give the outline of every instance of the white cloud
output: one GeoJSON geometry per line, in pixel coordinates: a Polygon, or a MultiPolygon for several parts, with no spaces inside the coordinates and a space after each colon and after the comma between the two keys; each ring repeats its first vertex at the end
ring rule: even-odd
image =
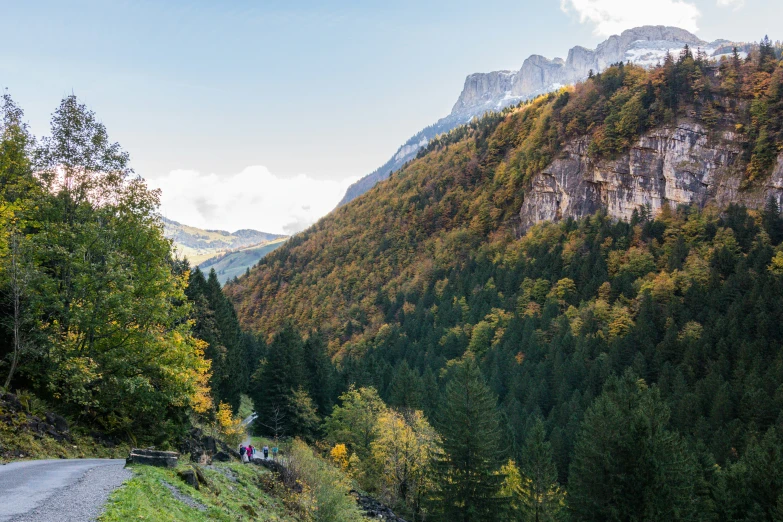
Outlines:
{"type": "Polygon", "coordinates": [[[721,7],[731,7],[735,11],[740,9],[745,5],[745,0],[717,0],[717,5],[721,7]]]}
{"type": "MultiPolygon", "coordinates": [[[[620,34],[623,30],[644,25],[666,25],[679,27],[693,32],[698,30],[697,23],[700,12],[695,5],[684,0],[656,0],[652,2],[645,0],[561,0],[561,9],[567,13],[573,10],[578,14],[581,23],[589,22],[595,24],[594,33],[603,36],[609,36],[615,34],[620,34]]],[[[718,2],[735,2],[743,0],[718,0],[718,2]]]]}
{"type": "Polygon", "coordinates": [[[233,231],[244,228],[250,228],[266,232],[291,234],[302,230],[333,209],[345,193],[346,188],[357,178],[351,178],[340,181],[315,179],[303,174],[288,178],[276,177],[264,166],[251,166],[236,174],[226,177],[189,170],[174,170],[164,177],[146,180],[150,187],[162,189],[161,213],[166,217],[195,227],[233,231]]]}

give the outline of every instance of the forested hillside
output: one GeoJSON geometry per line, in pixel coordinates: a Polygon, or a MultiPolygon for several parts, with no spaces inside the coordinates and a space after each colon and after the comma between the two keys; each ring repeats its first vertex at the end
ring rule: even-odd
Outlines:
{"type": "Polygon", "coordinates": [[[746,191],[765,181],[779,157],[783,135],[783,69],[778,52],[765,40],[743,61],[736,55],[716,65],[688,49],[651,71],[620,63],[581,84],[474,122],[437,139],[391,179],[297,235],[224,290],[237,307],[241,323],[270,339],[269,352],[254,384],[257,396],[267,398],[270,414],[283,412],[288,432],[313,433],[339,391],[348,388],[321,429],[333,445],[332,456],[368,486],[414,513],[456,520],[555,520],[567,513],[578,520],[775,519],[783,506],[780,444],[783,440],[783,354],[780,350],[783,319],[783,225],[777,201],[761,202],[758,209],[680,207],[654,216],[642,205],[630,222],[616,221],[600,212],[587,219],[538,225],[521,235],[517,216],[530,178],[553,160],[569,138],[590,136],[589,156],[600,159],[622,152],[645,130],[689,118],[717,132],[731,126],[744,144],[738,167],[746,191]],[[381,450],[423,452],[406,458],[432,467],[418,475],[381,450]],[[337,369],[315,362],[303,367],[308,347],[325,345],[337,369]],[[334,392],[313,402],[315,375],[327,376],[334,392]],[[278,368],[300,368],[271,385],[267,379],[278,368]],[[403,451],[391,442],[401,437],[412,442],[403,451]],[[431,436],[428,418],[438,433],[431,436]]]}

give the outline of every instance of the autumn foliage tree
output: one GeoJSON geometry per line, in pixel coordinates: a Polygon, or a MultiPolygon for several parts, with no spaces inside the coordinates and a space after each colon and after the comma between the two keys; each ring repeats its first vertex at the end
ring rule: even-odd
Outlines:
{"type": "MultiPolygon", "coordinates": [[[[208,383],[210,364],[202,356],[206,345],[193,336],[188,321],[189,305],[184,291],[189,277],[172,260],[171,244],[164,238],[158,213],[159,193],[151,190],[129,167],[129,157],[118,144],[110,141],[106,129],[75,96],[67,96],[53,114],[51,133],[32,151],[16,148],[17,157],[3,168],[4,204],[24,203],[24,220],[16,222],[17,237],[24,243],[29,281],[24,300],[35,348],[19,366],[19,376],[43,396],[55,402],[62,411],[102,431],[117,434],[137,434],[143,438],[165,440],[187,423],[189,411],[204,412],[212,406],[208,383]]],[[[3,133],[3,159],[10,159],[10,148],[20,135],[3,133]]]]}

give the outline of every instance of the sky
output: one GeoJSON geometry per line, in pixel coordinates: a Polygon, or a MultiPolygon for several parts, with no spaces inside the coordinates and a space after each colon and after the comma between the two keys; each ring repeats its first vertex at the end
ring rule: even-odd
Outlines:
{"type": "Polygon", "coordinates": [[[0,0],[3,29],[0,38],[0,82],[23,109],[34,134],[47,135],[50,115],[62,97],[74,93],[96,113],[114,140],[130,153],[134,170],[162,192],[162,213],[169,218],[197,227],[227,229],[253,228],[274,233],[296,233],[334,208],[349,184],[383,164],[407,138],[450,112],[468,73],[518,68],[529,54],[563,57],[574,44],[590,47],[627,28],[647,24],[677,25],[707,40],[756,41],[767,33],[773,40],[782,39],[783,2],[768,0],[482,0],[296,1],[188,1],[106,0],[36,1],[0,0]]]}

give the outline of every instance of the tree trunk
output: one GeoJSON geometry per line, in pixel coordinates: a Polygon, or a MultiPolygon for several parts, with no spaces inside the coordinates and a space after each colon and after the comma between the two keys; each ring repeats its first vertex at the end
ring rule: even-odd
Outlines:
{"type": "Polygon", "coordinates": [[[23,279],[20,275],[19,260],[19,244],[18,237],[15,233],[12,237],[11,266],[11,287],[13,306],[13,356],[10,369],[4,385],[4,389],[9,389],[14,373],[17,367],[22,346],[21,333],[21,326],[22,308],[21,301],[23,289],[23,279]]]}

